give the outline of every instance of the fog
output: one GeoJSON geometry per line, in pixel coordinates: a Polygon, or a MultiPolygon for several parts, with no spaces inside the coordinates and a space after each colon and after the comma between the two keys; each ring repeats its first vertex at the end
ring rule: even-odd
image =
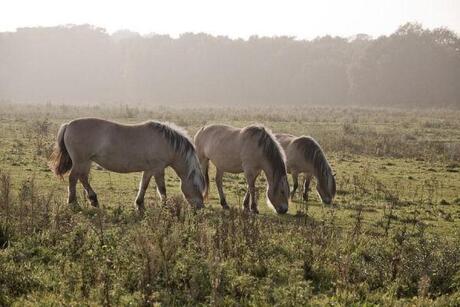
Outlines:
{"type": "Polygon", "coordinates": [[[90,25],[21,28],[14,32],[0,32],[0,103],[19,102],[28,103],[79,104],[187,105],[301,105],[324,106],[431,107],[460,107],[460,39],[456,33],[445,28],[427,29],[416,23],[407,23],[390,35],[373,38],[365,34],[358,34],[351,37],[337,37],[325,36],[310,40],[301,40],[290,37],[263,37],[253,36],[246,40],[206,34],[185,33],[176,38],[165,35],[143,35],[123,29],[110,35],[105,29],[90,25]]]}

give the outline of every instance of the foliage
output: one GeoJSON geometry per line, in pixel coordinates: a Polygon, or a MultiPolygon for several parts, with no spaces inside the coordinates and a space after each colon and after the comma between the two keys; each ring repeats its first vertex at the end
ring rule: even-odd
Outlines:
{"type": "Polygon", "coordinates": [[[12,33],[0,33],[0,101],[18,101],[66,103],[98,103],[156,105],[162,104],[191,105],[286,105],[347,106],[352,105],[406,107],[460,107],[460,41],[457,34],[444,28],[429,30],[417,24],[403,24],[394,34],[373,39],[363,34],[350,39],[326,36],[309,41],[297,40],[292,37],[251,37],[247,40],[202,34],[186,33],[175,39],[165,35],[153,35],[143,36],[125,31],[110,35],[103,29],[87,25],[54,27],[22,28],[12,33]]]}
{"type": "MultiPolygon", "coordinates": [[[[422,305],[455,306],[460,304],[460,189],[458,153],[455,146],[460,140],[458,113],[449,111],[407,112],[390,110],[298,108],[151,109],[118,107],[28,106],[12,105],[0,112],[0,305],[155,305],[285,305],[289,306],[320,305],[422,305]],[[126,122],[138,122],[149,118],[180,123],[192,132],[208,122],[224,122],[240,126],[259,120],[276,131],[313,135],[324,148],[337,174],[338,193],[333,206],[323,206],[313,194],[307,204],[296,198],[290,204],[289,215],[277,216],[261,204],[261,215],[246,214],[240,210],[245,184],[241,175],[225,175],[224,184],[232,210],[225,211],[220,208],[213,181],[209,201],[204,210],[194,211],[180,197],[178,178],[168,171],[166,178],[169,200],[162,205],[151,186],[147,195],[147,211],[141,219],[132,206],[139,180],[139,174],[114,174],[95,166],[91,172],[91,180],[103,207],[94,210],[79,192],[79,206],[69,207],[65,202],[67,183],[54,178],[46,166],[46,150],[53,142],[60,123],[77,116],[99,116],[126,122]],[[453,152],[439,149],[452,146],[453,152]]],[[[266,186],[262,176],[256,185],[262,196],[266,186]]]]}
{"type": "MultiPolygon", "coordinates": [[[[337,302],[344,305],[356,303],[387,304],[398,301],[410,301],[418,295],[420,301],[440,298],[453,304],[458,303],[460,264],[460,243],[458,239],[450,239],[425,232],[422,225],[396,227],[386,234],[383,228],[371,231],[359,219],[349,220],[354,226],[349,230],[341,229],[331,217],[318,222],[305,215],[289,218],[257,216],[234,209],[228,211],[207,209],[195,212],[179,198],[170,199],[165,205],[153,204],[141,221],[129,210],[109,211],[83,208],[79,214],[57,204],[51,210],[43,197],[33,194],[35,214],[42,218],[34,219],[20,208],[20,199],[13,201],[10,225],[14,232],[11,245],[2,251],[0,299],[5,304],[16,302],[57,303],[71,304],[94,303],[112,305],[131,303],[149,305],[160,302],[169,305],[194,305],[198,304],[239,305],[265,304],[290,305],[320,304],[337,302]]],[[[27,181],[28,190],[33,191],[33,181],[27,181]]]]}

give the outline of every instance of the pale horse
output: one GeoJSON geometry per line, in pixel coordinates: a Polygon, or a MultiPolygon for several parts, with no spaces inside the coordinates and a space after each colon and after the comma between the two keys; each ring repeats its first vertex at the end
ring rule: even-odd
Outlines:
{"type": "Polygon", "coordinates": [[[185,197],[192,206],[199,208],[203,207],[203,195],[205,188],[205,182],[194,146],[183,130],[172,124],[149,121],[140,124],[126,125],[95,118],[84,118],[74,120],[61,126],[58,133],[55,148],[50,161],[50,166],[55,174],[61,177],[69,171],[68,204],[76,202],[76,185],[78,180],[82,183],[88,198],[93,206],[98,206],[98,199],[88,180],[91,164],[95,162],[107,170],[120,173],[143,172],[137,196],[135,202],[139,211],[144,212],[144,197],[152,175],[155,179],[158,193],[165,199],[166,191],[164,176],[165,168],[169,166],[176,172],[181,181],[181,189],[185,197]]]}
{"type": "Polygon", "coordinates": [[[317,181],[316,189],[322,201],[326,204],[330,204],[335,196],[336,192],[336,184],[335,177],[324,153],[320,146],[312,137],[306,136],[297,137],[293,135],[280,133],[275,136],[285,151],[287,159],[287,171],[292,174],[293,182],[293,189],[291,193],[291,198],[293,198],[298,187],[298,177],[300,173],[304,173],[305,177],[303,197],[305,201],[308,201],[308,193],[311,179],[314,175],[317,181]]]}
{"type": "Polygon", "coordinates": [[[244,198],[243,205],[244,210],[258,213],[257,200],[255,184],[257,176],[263,171],[266,177],[268,185],[267,194],[267,204],[280,214],[288,212],[289,188],[283,150],[269,130],[262,126],[253,125],[241,129],[225,125],[209,125],[200,129],[196,134],[194,139],[197,152],[206,181],[206,195],[209,188],[209,177],[208,172],[209,160],[216,166],[216,183],[222,207],[229,208],[223,191],[222,180],[224,172],[235,173],[244,172],[248,186],[248,190],[244,198]]]}

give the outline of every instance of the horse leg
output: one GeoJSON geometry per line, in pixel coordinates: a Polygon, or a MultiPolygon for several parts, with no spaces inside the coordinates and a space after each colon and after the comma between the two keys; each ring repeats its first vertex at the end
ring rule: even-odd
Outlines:
{"type": "Polygon", "coordinates": [[[248,190],[245,195],[243,202],[243,208],[245,211],[249,211],[251,209],[249,208],[250,202],[250,198],[249,187],[248,185],[248,190]]]}
{"type": "Polygon", "coordinates": [[[305,174],[305,178],[304,183],[303,199],[306,203],[308,200],[308,195],[310,184],[312,177],[313,176],[309,174],[305,174]]]}
{"type": "Polygon", "coordinates": [[[71,170],[69,176],[68,195],[68,204],[73,204],[75,203],[77,199],[76,194],[76,186],[78,179],[78,173],[76,168],[74,164],[74,166],[71,170]]]}
{"type": "Polygon", "coordinates": [[[256,179],[258,174],[256,173],[258,172],[249,171],[245,171],[245,176],[248,184],[248,188],[250,196],[250,210],[254,213],[258,214],[260,212],[258,211],[257,198],[255,184],[256,179]]]}
{"type": "Polygon", "coordinates": [[[90,170],[91,162],[88,163],[80,166],[80,174],[79,178],[86,192],[86,194],[91,203],[91,205],[95,207],[99,207],[98,198],[97,200],[97,195],[92,188],[89,183],[89,174],[90,170]]]}
{"type": "Polygon", "coordinates": [[[135,203],[139,212],[143,213],[145,209],[144,202],[144,198],[146,190],[148,187],[151,178],[153,174],[151,171],[144,171],[139,185],[139,189],[138,193],[136,197],[135,203]]]}
{"type": "Polygon", "coordinates": [[[167,198],[166,191],[166,186],[164,176],[164,170],[160,172],[155,174],[154,175],[155,180],[157,187],[157,192],[163,202],[166,201],[166,196],[167,198]]]}
{"type": "Polygon", "coordinates": [[[290,197],[291,197],[291,200],[295,199],[294,198],[295,193],[298,187],[298,177],[299,173],[297,172],[292,172],[293,185],[293,189],[292,189],[290,197]]]}
{"type": "Polygon", "coordinates": [[[223,189],[223,171],[220,170],[216,168],[216,175],[215,179],[219,195],[220,201],[221,206],[225,209],[229,209],[229,207],[227,203],[223,189]]]}
{"type": "Polygon", "coordinates": [[[209,190],[210,179],[209,181],[209,159],[201,155],[198,155],[201,167],[205,180],[205,185],[206,183],[205,189],[203,195],[205,200],[209,199],[208,198],[209,190]]]}

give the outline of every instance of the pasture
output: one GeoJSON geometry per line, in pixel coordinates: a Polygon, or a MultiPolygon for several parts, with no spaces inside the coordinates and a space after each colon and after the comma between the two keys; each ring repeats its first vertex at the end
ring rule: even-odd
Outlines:
{"type": "Polygon", "coordinates": [[[445,305],[458,306],[460,302],[460,111],[411,111],[393,110],[285,107],[186,108],[109,106],[89,107],[2,104],[0,108],[0,305],[154,305],[281,305],[445,305]],[[134,204],[141,173],[115,174],[93,165],[89,179],[98,196],[101,208],[92,208],[84,197],[82,185],[78,185],[79,208],[66,205],[67,182],[59,180],[49,170],[47,163],[60,124],[78,117],[99,117],[126,123],[134,123],[152,119],[172,122],[185,128],[191,136],[206,123],[225,123],[240,127],[253,123],[264,124],[275,132],[311,135],[321,144],[336,174],[337,192],[333,205],[322,205],[313,185],[308,204],[302,200],[300,187],[287,215],[277,215],[265,205],[265,181],[262,175],[257,182],[260,215],[246,214],[240,210],[247,185],[242,175],[226,174],[223,182],[230,210],[221,210],[214,180],[214,168],[210,169],[210,194],[205,210],[191,210],[180,193],[178,177],[169,169],[166,174],[167,204],[162,206],[152,181],[146,195],[146,214],[141,220],[135,212],[134,204]]]}

